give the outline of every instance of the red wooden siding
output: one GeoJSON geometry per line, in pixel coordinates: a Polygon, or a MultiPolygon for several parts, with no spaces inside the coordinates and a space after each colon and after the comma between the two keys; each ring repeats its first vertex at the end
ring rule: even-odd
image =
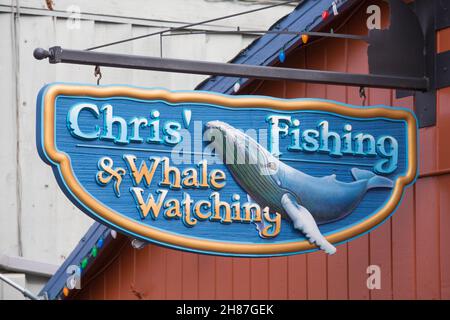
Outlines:
{"type": "MultiPolygon", "coordinates": [[[[419,178],[415,186],[408,189],[399,208],[392,218],[371,233],[339,247],[336,255],[328,256],[322,252],[287,257],[255,259],[229,258],[184,253],[151,245],[141,250],[135,250],[127,243],[113,261],[74,298],[83,299],[285,299],[450,299],[450,175],[442,175],[419,178]],[[382,290],[368,290],[366,284],[367,277],[366,269],[371,264],[380,265],[382,273],[382,290]]],[[[284,65],[291,67],[342,71],[356,73],[367,72],[366,44],[354,41],[327,39],[318,42],[289,55],[284,65]]],[[[430,174],[450,168],[450,149],[447,144],[450,134],[450,87],[438,92],[437,126],[420,130],[420,172],[430,174]]],[[[285,98],[306,97],[326,98],[357,105],[363,104],[357,88],[338,86],[283,82],[257,81],[245,89],[247,94],[259,94],[285,98]]],[[[367,93],[367,104],[372,105],[378,104],[413,107],[413,98],[396,99],[393,90],[369,89],[367,93]]],[[[366,34],[365,25],[366,16],[364,10],[360,10],[340,29],[334,31],[355,34],[366,34]]],[[[450,50],[450,29],[438,32],[438,52],[450,50]]],[[[386,26],[388,18],[387,8],[381,1],[372,1],[383,6],[383,22],[386,26]]]]}

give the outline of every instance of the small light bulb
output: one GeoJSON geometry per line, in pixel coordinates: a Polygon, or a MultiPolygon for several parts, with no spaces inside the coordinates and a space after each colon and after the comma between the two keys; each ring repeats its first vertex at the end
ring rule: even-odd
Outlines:
{"type": "Polygon", "coordinates": [[[279,61],[282,63],[284,63],[286,59],[286,55],[284,51],[284,49],[281,49],[279,53],[279,61]]]}
{"type": "Polygon", "coordinates": [[[310,37],[306,34],[304,34],[301,36],[303,44],[306,44],[308,42],[309,38],[310,37]]]}
{"type": "Polygon", "coordinates": [[[63,288],[63,293],[64,297],[68,297],[68,296],[70,292],[68,288],[66,287],[63,288]]]}
{"type": "Polygon", "coordinates": [[[115,230],[111,230],[110,233],[110,234],[113,239],[116,239],[117,237],[117,232],[115,230]]]}
{"type": "Polygon", "coordinates": [[[88,262],[88,258],[84,258],[81,263],[81,269],[85,269],[87,266],[88,262]]]}
{"type": "Polygon", "coordinates": [[[325,20],[328,18],[329,14],[328,10],[326,10],[322,12],[322,19],[325,20]]]}
{"type": "Polygon", "coordinates": [[[100,238],[97,242],[96,248],[97,247],[99,249],[103,247],[104,242],[103,238],[100,238]]]}
{"type": "Polygon", "coordinates": [[[339,13],[338,12],[337,5],[336,1],[333,1],[332,5],[333,13],[336,17],[339,13]]]}
{"type": "Polygon", "coordinates": [[[133,239],[131,243],[133,248],[139,250],[144,248],[147,244],[147,243],[138,239],[133,239]]]}
{"type": "Polygon", "coordinates": [[[236,93],[239,91],[241,87],[239,79],[234,85],[233,87],[233,91],[236,93]]]}
{"type": "Polygon", "coordinates": [[[91,256],[95,258],[96,256],[97,258],[98,250],[96,246],[95,246],[94,246],[91,251],[91,256]]]}

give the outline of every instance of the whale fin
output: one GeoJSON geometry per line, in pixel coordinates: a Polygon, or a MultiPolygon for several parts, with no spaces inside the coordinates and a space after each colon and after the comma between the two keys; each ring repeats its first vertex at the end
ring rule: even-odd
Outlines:
{"type": "Polygon", "coordinates": [[[353,177],[356,181],[359,180],[364,180],[364,179],[368,180],[371,178],[375,176],[375,175],[373,172],[356,168],[352,168],[351,171],[353,177]]]}
{"type": "Polygon", "coordinates": [[[309,211],[305,208],[298,204],[295,198],[291,194],[286,193],[282,198],[281,202],[283,207],[293,222],[294,228],[301,231],[308,239],[312,244],[316,244],[319,248],[323,250],[330,255],[336,253],[336,248],[330,243],[329,243],[321,233],[313,217],[309,211]]]}
{"type": "Polygon", "coordinates": [[[351,172],[353,176],[356,181],[361,180],[368,180],[367,188],[369,189],[378,188],[391,188],[395,185],[391,179],[377,175],[371,171],[358,169],[359,168],[352,168],[351,172]]]}
{"type": "Polygon", "coordinates": [[[260,237],[263,238],[267,238],[262,234],[264,233],[262,233],[265,227],[265,226],[264,222],[254,222],[255,225],[260,237]]]}
{"type": "MultiPolygon", "coordinates": [[[[255,225],[260,237],[262,238],[266,238],[262,233],[264,229],[266,226],[263,221],[259,222],[255,222],[257,221],[253,222],[255,225]]],[[[255,202],[248,193],[247,195],[247,199],[249,203],[255,203],[255,202]]]]}

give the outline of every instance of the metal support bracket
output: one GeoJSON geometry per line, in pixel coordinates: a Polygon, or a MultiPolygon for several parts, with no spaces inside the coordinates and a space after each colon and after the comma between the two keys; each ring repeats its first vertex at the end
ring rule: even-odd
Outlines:
{"type": "MultiPolygon", "coordinates": [[[[402,17],[398,16],[395,20],[398,21],[403,19],[407,16],[406,6],[415,17],[410,16],[410,19],[415,19],[417,24],[420,28],[420,34],[416,32],[415,38],[409,38],[408,41],[413,42],[422,46],[423,59],[421,63],[425,77],[429,79],[430,88],[425,92],[420,92],[397,90],[397,98],[402,98],[408,96],[415,96],[415,111],[419,121],[419,127],[425,127],[434,126],[436,123],[437,90],[445,87],[450,86],[450,54],[446,52],[438,54],[436,50],[437,45],[436,32],[444,28],[450,27],[450,0],[416,0],[412,3],[409,6],[396,0],[391,0],[391,5],[404,6],[402,17]]],[[[411,60],[409,56],[405,56],[406,51],[401,52],[403,58],[411,61],[405,65],[418,65],[420,60],[418,58],[411,60]]],[[[406,23],[402,22],[403,27],[408,29],[413,22],[406,23]]],[[[404,30],[403,32],[408,33],[408,30],[404,30]]]]}
{"type": "Polygon", "coordinates": [[[419,121],[419,127],[433,126],[436,122],[436,96],[435,73],[436,39],[435,25],[436,15],[436,4],[440,0],[416,0],[409,5],[400,0],[390,0],[390,27],[385,30],[370,30],[369,35],[369,43],[368,56],[370,73],[399,74],[418,77],[422,76],[429,79],[429,88],[425,91],[397,91],[397,99],[412,95],[415,96],[415,111],[419,121]]]}
{"type": "MultiPolygon", "coordinates": [[[[419,121],[419,127],[425,127],[434,126],[436,122],[437,92],[436,87],[436,40],[436,26],[435,28],[436,15],[435,6],[430,5],[430,0],[416,0],[414,3],[414,8],[423,32],[425,41],[424,46],[425,64],[424,62],[425,72],[430,81],[430,89],[426,92],[416,92],[415,97],[415,109],[417,117],[419,121]]],[[[435,4],[440,0],[432,0],[435,4]]]]}
{"type": "Polygon", "coordinates": [[[436,63],[436,86],[439,90],[446,87],[450,87],[450,51],[448,51],[441,53],[437,54],[436,63]]]}
{"type": "Polygon", "coordinates": [[[448,0],[437,0],[435,4],[436,21],[435,22],[436,26],[436,30],[439,30],[450,27],[450,1],[448,0]]]}

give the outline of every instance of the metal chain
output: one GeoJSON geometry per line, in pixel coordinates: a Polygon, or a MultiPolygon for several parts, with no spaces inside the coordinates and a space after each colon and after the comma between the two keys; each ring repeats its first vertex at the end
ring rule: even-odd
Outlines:
{"type": "Polygon", "coordinates": [[[102,77],[102,75],[101,70],[99,65],[96,65],[94,71],[94,77],[97,78],[97,85],[100,85],[100,81],[102,77]]]}
{"type": "Polygon", "coordinates": [[[366,106],[366,102],[367,98],[365,87],[360,87],[359,92],[359,97],[363,99],[362,104],[364,106],[366,106]]]}

